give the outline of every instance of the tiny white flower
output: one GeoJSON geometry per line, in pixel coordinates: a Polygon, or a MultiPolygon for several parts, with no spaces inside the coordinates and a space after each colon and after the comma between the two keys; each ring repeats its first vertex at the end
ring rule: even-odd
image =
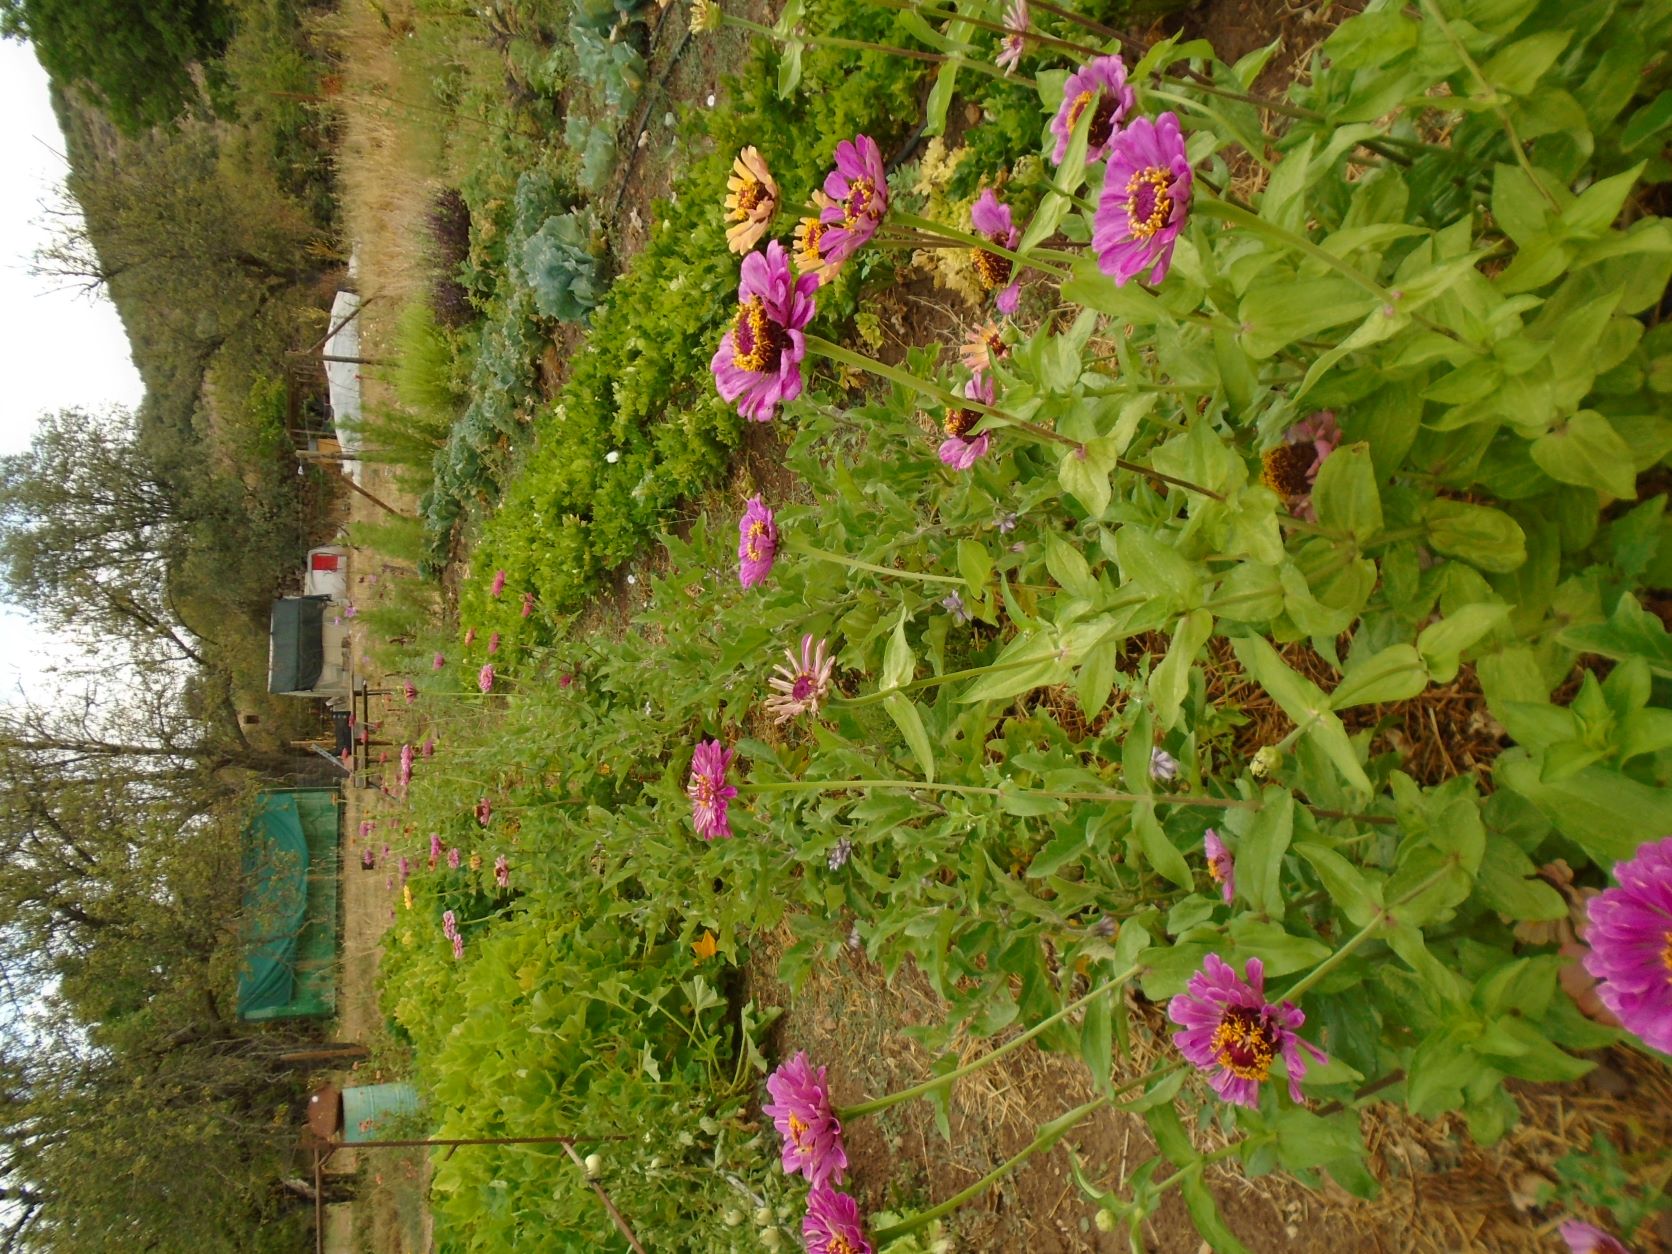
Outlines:
{"type": "Polygon", "coordinates": [[[628,574],[626,577],[626,583],[630,586],[636,585],[637,581],[636,576],[632,574],[628,574]]]}
{"type": "Polygon", "coordinates": [[[664,113],[663,122],[664,126],[672,127],[675,123],[676,119],[673,111],[668,111],[664,113]]]}
{"type": "Polygon", "coordinates": [[[706,99],[706,105],[711,108],[715,106],[716,102],[716,96],[714,93],[710,93],[706,99]]]}
{"type": "Polygon", "coordinates": [[[648,143],[648,130],[640,132],[637,143],[637,147],[641,149],[645,148],[648,143]]]}
{"type": "Polygon", "coordinates": [[[613,449],[606,453],[605,459],[607,463],[612,464],[619,462],[620,458],[620,451],[613,449]]]}

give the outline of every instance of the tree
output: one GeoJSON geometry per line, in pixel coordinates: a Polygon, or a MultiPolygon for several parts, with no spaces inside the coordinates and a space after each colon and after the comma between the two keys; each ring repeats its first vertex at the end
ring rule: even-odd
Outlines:
{"type": "Polygon", "coordinates": [[[130,133],[170,122],[200,97],[192,72],[194,64],[206,67],[224,49],[233,29],[232,11],[218,0],[173,0],[165,5],[142,0],[0,0],[0,35],[29,40],[49,74],[60,83],[80,85],[98,98],[113,120],[130,133]]]}

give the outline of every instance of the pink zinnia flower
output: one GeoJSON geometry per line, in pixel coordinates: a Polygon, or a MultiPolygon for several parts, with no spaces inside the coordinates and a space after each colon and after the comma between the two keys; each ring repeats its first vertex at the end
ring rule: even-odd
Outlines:
{"type": "Polygon", "coordinates": [[[451,847],[447,853],[447,862],[450,869],[455,870],[459,869],[461,860],[461,853],[460,849],[456,847],[451,847]]]}
{"type": "Polygon", "coordinates": [[[507,581],[507,571],[498,568],[495,573],[490,588],[490,595],[497,600],[502,594],[507,581]]]}
{"type": "Polygon", "coordinates": [[[996,66],[1009,72],[1015,71],[1025,50],[1026,36],[1030,27],[1030,14],[1027,0],[1014,0],[1005,12],[1004,23],[1007,32],[1002,39],[999,52],[995,60],[996,66]]]}
{"type": "Polygon", "coordinates": [[[774,514],[757,495],[749,499],[739,523],[739,579],[742,587],[749,588],[763,581],[770,572],[774,563],[779,540],[774,514]]]}
{"type": "Polygon", "coordinates": [[[363,838],[369,836],[376,826],[375,820],[367,819],[361,822],[359,826],[359,835],[363,838]]]}
{"type": "Polygon", "coordinates": [[[462,935],[456,933],[452,938],[452,947],[455,960],[462,960],[464,953],[464,943],[462,935]]]}
{"type": "Polygon", "coordinates": [[[1194,178],[1176,114],[1161,113],[1153,124],[1146,118],[1138,118],[1115,139],[1099,203],[1093,219],[1092,245],[1100,270],[1121,285],[1148,270],[1146,281],[1155,285],[1165,280],[1176,241],[1188,215],[1194,178]]]}
{"type": "Polygon", "coordinates": [[[569,674],[564,674],[559,677],[558,683],[560,688],[567,689],[571,687],[574,681],[573,675],[569,674]]]}
{"type": "Polygon", "coordinates": [[[1596,991],[1605,1006],[1616,1015],[1624,1027],[1660,1053],[1672,1052],[1672,838],[1641,844],[1633,858],[1613,868],[1618,887],[1610,888],[1589,899],[1586,941],[1589,951],[1582,960],[1587,971],[1599,980],[1596,991]]]}
{"type": "Polygon", "coordinates": [[[1234,860],[1229,850],[1214,829],[1208,828],[1204,834],[1204,849],[1211,878],[1220,884],[1223,899],[1227,904],[1233,900],[1235,888],[1234,873],[1234,860]]]}
{"type": "Polygon", "coordinates": [[[475,626],[467,627],[463,642],[465,647],[469,647],[474,641],[477,633],[475,626]]]}
{"type": "Polygon", "coordinates": [[[342,617],[352,619],[357,616],[358,610],[355,605],[350,604],[345,607],[342,617]]]}
{"type": "Polygon", "coordinates": [[[434,655],[431,668],[435,671],[440,671],[445,667],[446,661],[444,653],[438,651],[434,655]]]}
{"type": "Polygon", "coordinates": [[[718,740],[706,740],[698,743],[694,750],[687,792],[692,802],[693,820],[697,833],[707,840],[732,837],[727,815],[728,801],[738,795],[737,788],[726,783],[726,771],[735,754],[735,750],[724,748],[718,740]]]}
{"type": "MultiPolygon", "coordinates": [[[[1020,280],[1011,281],[1014,267],[1011,258],[982,249],[973,249],[974,268],[983,287],[989,291],[997,291],[996,306],[1004,314],[1014,314],[1019,304],[1020,280]]],[[[971,209],[971,219],[974,230],[1000,247],[1014,251],[1020,239],[1020,231],[1014,226],[1011,208],[999,201],[993,189],[986,188],[971,209]]]]}
{"type": "Polygon", "coordinates": [[[762,252],[753,252],[743,260],[736,318],[710,361],[718,392],[726,401],[735,403],[741,416],[756,422],[771,421],[781,403],[796,399],[803,389],[801,363],[807,351],[803,329],[815,313],[816,276],[792,277],[784,246],[773,239],[762,252]]]}
{"type": "Polygon", "coordinates": [[[803,1224],[803,1234],[808,1254],[873,1254],[873,1247],[866,1238],[864,1226],[856,1200],[849,1195],[823,1186],[816,1186],[809,1191],[808,1208],[803,1224]]]}
{"type": "Polygon", "coordinates": [[[1310,495],[1323,461],[1339,446],[1342,436],[1334,411],[1322,409],[1288,429],[1281,443],[1262,453],[1261,482],[1284,500],[1295,516],[1315,522],[1316,518],[1310,495]]]}
{"type": "Polygon", "coordinates": [[[455,913],[452,909],[442,913],[443,935],[450,939],[458,934],[455,913]]]}
{"type": "Polygon", "coordinates": [[[822,700],[828,694],[834,661],[827,653],[825,641],[821,639],[814,646],[814,636],[807,634],[802,637],[799,661],[793,650],[786,649],[785,653],[789,666],[777,665],[768,683],[777,695],[766,698],[765,707],[777,723],[783,723],[803,713],[816,713],[822,700]]]}
{"type": "Polygon", "coordinates": [[[532,615],[535,603],[535,594],[531,591],[523,592],[521,612],[521,618],[526,619],[532,615]]]}
{"type": "Polygon", "coordinates": [[[1168,1018],[1186,1030],[1174,1034],[1173,1041],[1189,1061],[1208,1074],[1210,1084],[1223,1100],[1251,1109],[1258,1108],[1259,1085],[1268,1078],[1272,1062],[1281,1054],[1286,1068],[1291,1100],[1302,1101],[1300,1082],[1309,1068],[1303,1050],[1319,1063],[1326,1061],[1326,1053],[1295,1035],[1304,1022],[1304,1013],[1290,1002],[1271,1004],[1264,999],[1262,961],[1250,958],[1245,966],[1246,982],[1216,954],[1206,956],[1203,970],[1191,976],[1186,993],[1174,997],[1168,1007],[1168,1018]]]}
{"type": "Polygon", "coordinates": [[[488,645],[488,653],[491,655],[496,654],[500,646],[502,637],[500,631],[495,631],[490,634],[488,645]]]}
{"type": "Polygon", "coordinates": [[[439,834],[431,833],[429,840],[429,856],[432,866],[440,857],[444,849],[444,844],[439,834]]]}
{"type": "Polygon", "coordinates": [[[1571,1254],[1631,1254],[1630,1250],[1616,1238],[1607,1232],[1591,1224],[1575,1220],[1565,1220],[1558,1226],[1558,1233],[1567,1244],[1571,1254]]]}
{"type": "Polygon", "coordinates": [[[362,850],[361,862],[363,869],[369,870],[374,868],[376,864],[375,856],[372,850],[369,848],[362,850]]]}
{"type": "Polygon", "coordinates": [[[495,680],[495,670],[492,663],[484,663],[479,672],[478,679],[479,689],[484,694],[491,693],[495,680]]]}
{"type": "Polygon", "coordinates": [[[404,682],[403,691],[405,702],[409,706],[414,703],[418,695],[418,690],[413,682],[409,679],[404,682]]]}
{"type": "Polygon", "coordinates": [[[1118,55],[1107,55],[1091,61],[1065,80],[1063,100],[1049,127],[1057,140],[1052,159],[1058,165],[1064,160],[1076,123],[1088,108],[1092,110],[1092,119],[1089,125],[1086,161],[1088,165],[1103,160],[1113,145],[1121,124],[1135,105],[1135,93],[1127,81],[1124,63],[1118,55]]]}
{"type": "Polygon", "coordinates": [[[479,824],[484,827],[488,825],[493,812],[493,808],[488,798],[482,797],[475,807],[475,817],[479,824]]]}
{"type": "Polygon", "coordinates": [[[413,772],[414,758],[414,750],[410,744],[403,744],[400,751],[399,760],[399,784],[403,789],[410,785],[413,772]]]}
{"type": "Polygon", "coordinates": [[[403,854],[399,860],[399,867],[400,879],[403,885],[409,879],[411,871],[411,866],[409,858],[403,854]]]}
{"type": "Polygon", "coordinates": [[[497,886],[502,889],[509,888],[510,870],[507,857],[501,853],[494,862],[494,875],[497,886]]]}
{"type": "Polygon", "coordinates": [[[826,228],[818,242],[819,252],[828,266],[840,266],[872,238],[886,212],[888,201],[886,169],[877,144],[869,137],[860,133],[851,141],[841,141],[834,152],[835,167],[826,177],[822,190],[830,202],[821,208],[820,219],[826,228]]]}
{"type": "Polygon", "coordinates": [[[848,1162],[842,1142],[841,1127],[831,1105],[824,1066],[814,1070],[805,1051],[799,1051],[767,1077],[766,1086],[773,1102],[762,1106],[762,1113],[772,1118],[782,1138],[782,1167],[787,1174],[803,1174],[815,1187],[842,1181],[848,1162]]]}
{"type": "Polygon", "coordinates": [[[421,747],[420,751],[422,756],[427,759],[433,756],[435,749],[436,743],[433,738],[427,738],[421,747]]]}
{"type": "MultiPolygon", "coordinates": [[[[947,409],[943,427],[947,437],[939,446],[938,457],[942,463],[956,470],[967,470],[989,450],[990,438],[986,431],[971,437],[970,432],[981,420],[984,414],[974,408],[957,407],[947,409]]],[[[988,407],[994,403],[994,390],[991,376],[978,371],[967,382],[964,389],[966,397],[988,407]]]]}

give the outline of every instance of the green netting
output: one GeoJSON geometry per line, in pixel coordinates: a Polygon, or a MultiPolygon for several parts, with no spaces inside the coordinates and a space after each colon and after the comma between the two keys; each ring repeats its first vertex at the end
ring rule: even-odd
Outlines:
{"type": "Polygon", "coordinates": [[[334,789],[275,790],[262,794],[246,831],[242,858],[245,958],[238,980],[238,1013],[246,1020],[329,1015],[334,1011],[337,928],[339,813],[334,789]]]}

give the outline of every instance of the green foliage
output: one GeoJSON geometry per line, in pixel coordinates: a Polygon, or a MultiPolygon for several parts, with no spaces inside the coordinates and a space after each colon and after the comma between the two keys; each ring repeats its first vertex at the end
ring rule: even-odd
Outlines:
{"type": "Polygon", "coordinates": [[[542,315],[564,321],[581,321],[598,303],[603,286],[600,255],[590,214],[573,211],[550,219],[523,244],[518,271],[534,292],[535,307],[542,315]]]}
{"type": "Polygon", "coordinates": [[[438,326],[427,299],[411,303],[402,310],[396,322],[393,350],[395,357],[392,380],[399,403],[420,417],[424,426],[446,430],[464,402],[454,379],[455,369],[453,347],[448,335],[438,326]]]}

